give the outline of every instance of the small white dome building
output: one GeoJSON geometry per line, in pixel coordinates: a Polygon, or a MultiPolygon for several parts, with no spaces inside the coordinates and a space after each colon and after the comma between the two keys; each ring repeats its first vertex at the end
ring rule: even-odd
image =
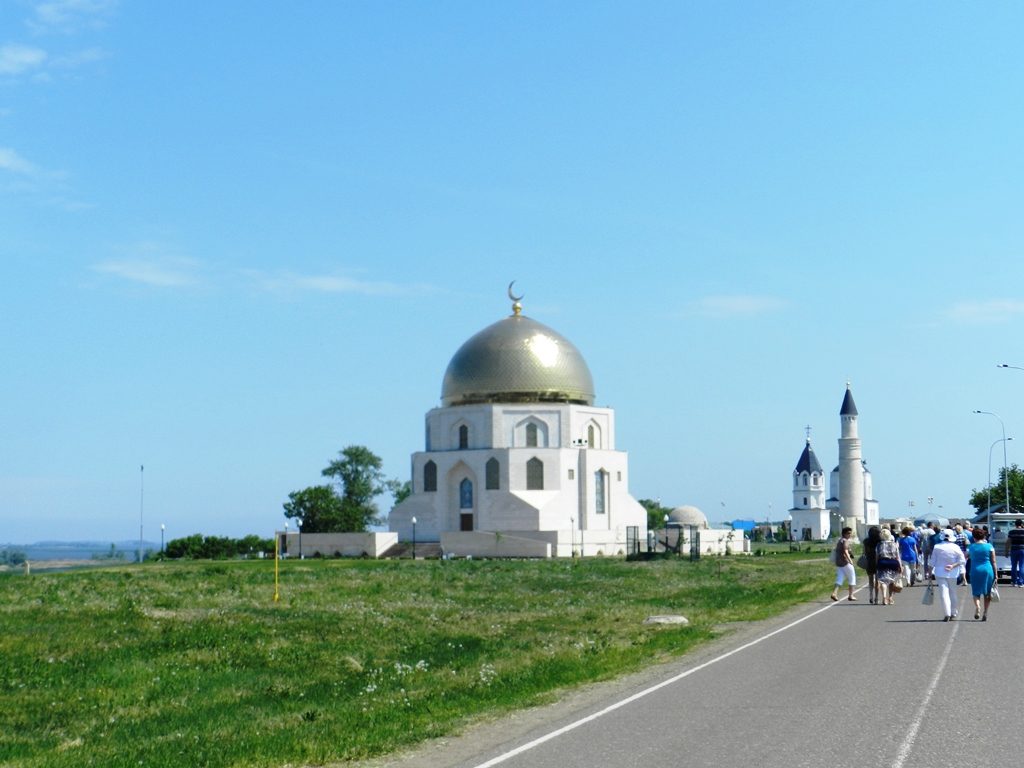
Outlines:
{"type": "Polygon", "coordinates": [[[417,520],[416,535],[419,541],[440,541],[444,550],[456,554],[500,554],[500,544],[523,539],[549,543],[552,556],[624,554],[628,527],[642,542],[647,536],[647,512],[628,492],[628,454],[615,449],[614,410],[594,406],[594,382],[584,358],[570,341],[545,325],[522,315],[518,301],[514,302],[512,315],[491,325],[468,339],[451,358],[443,379],[441,405],[426,414],[424,450],[412,454],[412,494],[390,511],[389,529],[408,541],[413,535],[413,517],[417,520]],[[489,537],[467,535],[474,532],[488,532],[489,537]]]}
{"type": "Polygon", "coordinates": [[[693,506],[684,505],[675,508],[669,514],[669,524],[688,527],[691,526],[701,529],[708,530],[710,526],[706,517],[699,509],[693,506]]]}

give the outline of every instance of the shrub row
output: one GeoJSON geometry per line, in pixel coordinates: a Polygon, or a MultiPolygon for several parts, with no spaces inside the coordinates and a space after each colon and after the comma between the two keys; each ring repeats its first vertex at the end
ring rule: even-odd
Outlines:
{"type": "Polygon", "coordinates": [[[228,559],[243,555],[254,555],[259,552],[274,553],[274,540],[261,538],[255,534],[238,539],[228,537],[206,536],[195,534],[190,536],[171,540],[166,546],[164,552],[165,557],[179,559],[228,559]]]}

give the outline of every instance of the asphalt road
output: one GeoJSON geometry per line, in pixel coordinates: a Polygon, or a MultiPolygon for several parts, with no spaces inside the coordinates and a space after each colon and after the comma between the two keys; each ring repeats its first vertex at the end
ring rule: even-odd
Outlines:
{"type": "Polygon", "coordinates": [[[859,591],[860,602],[818,603],[718,654],[600,702],[483,751],[459,765],[469,768],[586,768],[642,766],[859,766],[907,768],[987,763],[1000,768],[1024,763],[1024,734],[1020,729],[1022,639],[1024,635],[1024,590],[1002,586],[1003,601],[992,606],[989,622],[974,621],[969,587],[960,587],[961,620],[944,624],[938,598],[931,607],[922,606],[923,587],[905,589],[894,606],[868,605],[866,590],[859,591]]]}

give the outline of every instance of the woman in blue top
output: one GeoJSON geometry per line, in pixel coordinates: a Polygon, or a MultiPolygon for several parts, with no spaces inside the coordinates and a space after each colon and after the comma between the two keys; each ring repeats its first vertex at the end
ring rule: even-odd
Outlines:
{"type": "Polygon", "coordinates": [[[987,621],[987,614],[991,600],[991,591],[995,580],[996,570],[996,557],[993,545],[985,541],[985,536],[979,525],[973,532],[974,542],[968,546],[968,554],[970,565],[970,581],[976,610],[973,618],[987,621]],[[981,604],[981,597],[984,596],[984,612],[982,615],[981,604]]]}

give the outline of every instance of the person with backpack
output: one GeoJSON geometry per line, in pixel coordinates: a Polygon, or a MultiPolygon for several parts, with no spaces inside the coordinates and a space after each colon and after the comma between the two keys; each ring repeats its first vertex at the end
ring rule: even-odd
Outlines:
{"type": "Polygon", "coordinates": [[[899,547],[889,528],[883,528],[880,533],[880,540],[876,547],[876,584],[881,592],[883,605],[893,605],[894,601],[891,588],[900,576],[901,570],[901,564],[899,558],[899,547]]]}
{"type": "Polygon", "coordinates": [[[837,571],[835,586],[830,596],[831,600],[838,601],[838,591],[845,581],[848,585],[849,592],[847,600],[852,601],[858,601],[854,594],[854,589],[856,585],[856,574],[852,557],[850,541],[852,534],[852,528],[848,527],[842,529],[842,534],[834,550],[834,561],[837,571]]]}

